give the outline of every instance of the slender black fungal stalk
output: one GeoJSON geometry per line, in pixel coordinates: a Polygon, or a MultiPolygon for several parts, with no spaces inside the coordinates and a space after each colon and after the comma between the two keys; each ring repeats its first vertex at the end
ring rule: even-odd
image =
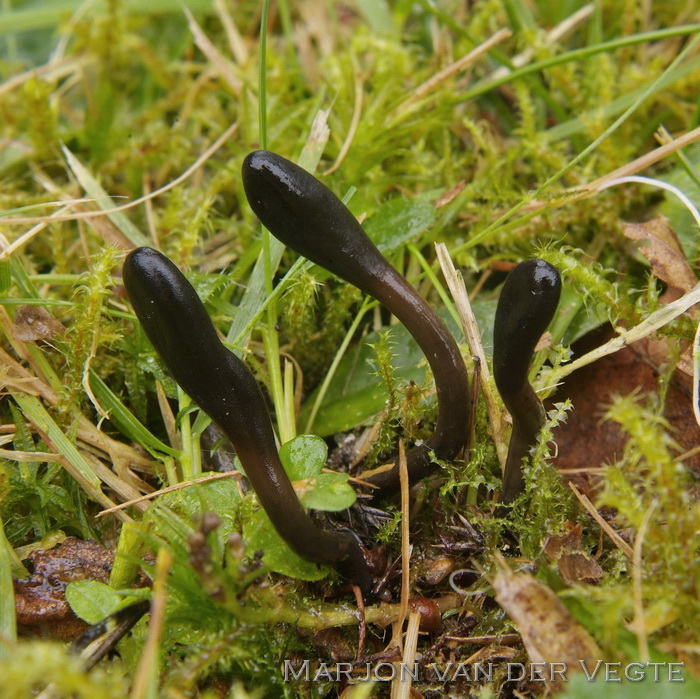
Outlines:
{"type": "Polygon", "coordinates": [[[247,366],[221,343],[212,322],[195,290],[174,264],[158,251],[148,248],[138,248],[129,254],[124,262],[123,279],[132,305],[147,335],[161,359],[181,387],[224,431],[231,442],[262,505],[277,531],[296,553],[309,561],[334,565],[347,578],[367,591],[370,586],[370,577],[361,548],[350,533],[330,532],[319,529],[304,510],[279,459],[272,427],[264,399],[257,383],[247,366]]]}
{"type": "MultiPolygon", "coordinates": [[[[429,455],[432,450],[438,458],[448,460],[455,458],[465,445],[468,433],[469,411],[469,383],[466,369],[457,344],[444,323],[430,306],[386,260],[345,205],[323,184],[302,168],[280,156],[266,151],[255,151],[246,157],[242,169],[244,188],[252,209],[271,233],[286,245],[377,299],[404,324],[423,350],[432,369],[437,391],[438,419],[433,435],[424,443],[413,447],[407,454],[409,479],[412,484],[433,470],[429,455]]],[[[380,495],[395,492],[399,487],[398,465],[367,480],[378,486],[380,495]]]]}
{"type": "Polygon", "coordinates": [[[545,419],[544,409],[528,380],[528,370],[536,344],[552,320],[558,304],[561,290],[561,279],[557,269],[543,260],[531,259],[520,263],[512,270],[501,291],[494,322],[494,346],[493,359],[495,383],[513,420],[513,426],[505,468],[501,502],[510,503],[523,491],[524,483],[521,462],[534,444],[545,419]]]}

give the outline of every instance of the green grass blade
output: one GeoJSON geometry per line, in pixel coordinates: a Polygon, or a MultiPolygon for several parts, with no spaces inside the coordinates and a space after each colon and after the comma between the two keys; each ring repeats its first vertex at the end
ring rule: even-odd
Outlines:
{"type": "Polygon", "coordinates": [[[531,10],[522,0],[504,0],[504,7],[509,18],[511,26],[515,33],[519,33],[530,30],[531,32],[537,26],[531,10]]]}
{"type": "MultiPolygon", "coordinates": [[[[74,156],[68,148],[64,146],[63,151],[69,166],[71,170],[81,185],[90,196],[95,198],[100,208],[105,209],[116,208],[116,204],[83,164],[74,156]]],[[[140,232],[124,213],[118,212],[107,215],[112,222],[135,247],[150,246],[150,240],[140,232]]]]}
{"type": "Polygon", "coordinates": [[[132,585],[139,572],[140,564],[145,552],[146,546],[143,534],[148,531],[150,525],[142,522],[125,522],[121,529],[115,553],[114,564],[110,573],[109,584],[114,589],[126,588],[132,585]]]}
{"type": "Polygon", "coordinates": [[[90,387],[102,406],[108,411],[110,420],[127,437],[157,455],[164,453],[179,459],[180,451],[173,448],[163,442],[150,432],[126,407],[120,399],[95,372],[91,370],[90,375],[90,387]]]}
{"type": "Polygon", "coordinates": [[[14,399],[27,419],[31,421],[48,439],[53,445],[59,454],[64,457],[62,464],[73,478],[78,482],[95,501],[108,508],[116,506],[101,490],[101,481],[81,455],[76,447],[68,438],[46,410],[38,398],[25,394],[15,394],[14,399]]]}
{"type": "MultiPolygon", "coordinates": [[[[0,13],[0,35],[34,31],[56,26],[84,4],[83,0],[51,0],[34,7],[23,9],[17,9],[0,13]]],[[[129,13],[142,14],[182,13],[182,3],[171,0],[125,0],[121,3],[129,13]]],[[[187,7],[192,11],[204,11],[211,12],[212,6],[211,0],[187,0],[187,7]]],[[[91,12],[99,11],[99,2],[91,5],[91,12]]]]}
{"type": "Polygon", "coordinates": [[[11,285],[11,265],[9,261],[4,260],[0,262],[0,294],[5,294],[9,289],[11,285]]]}
{"type": "Polygon", "coordinates": [[[700,32],[700,24],[691,24],[628,36],[575,50],[535,62],[512,71],[508,74],[489,81],[478,83],[470,89],[460,94],[456,102],[468,101],[489,92],[502,85],[543,70],[572,61],[577,61],[598,54],[612,51],[622,48],[644,43],[663,40],[671,37],[684,36],[700,32]]]}
{"type": "Polygon", "coordinates": [[[267,146],[267,57],[266,45],[269,11],[269,0],[263,0],[261,18],[259,53],[260,58],[259,63],[259,133],[261,148],[266,150],[267,146]]]}
{"type": "Polygon", "coordinates": [[[2,520],[0,518],[0,658],[5,657],[10,653],[7,644],[17,641],[14,591],[13,587],[12,570],[14,566],[14,561],[11,553],[12,549],[4,533],[2,520]]]}
{"type": "Polygon", "coordinates": [[[560,140],[588,130],[591,122],[594,118],[599,119],[612,118],[622,112],[637,101],[642,94],[650,96],[668,87],[675,82],[685,77],[690,73],[700,68],[700,57],[695,57],[672,73],[666,75],[656,84],[651,92],[645,93],[647,87],[643,86],[619,97],[602,107],[585,113],[575,118],[556,125],[544,132],[545,136],[553,140],[560,140]]]}
{"type": "Polygon", "coordinates": [[[326,394],[336,372],[340,362],[344,356],[355,333],[362,319],[373,303],[365,299],[354,319],[338,349],[331,365],[328,370],[320,387],[312,407],[304,429],[305,433],[311,433],[313,428],[315,419],[322,404],[326,394]]]}
{"type": "MultiPolygon", "coordinates": [[[[679,54],[663,73],[649,83],[635,102],[599,136],[582,151],[519,203],[492,223],[479,233],[471,237],[466,243],[452,251],[453,255],[484,241],[510,219],[516,213],[522,209],[528,202],[538,198],[550,187],[594,151],[627,120],[658,86],[662,81],[675,73],[689,53],[693,51],[700,40],[700,32],[679,54]]],[[[699,30],[700,25],[693,25],[699,30]]]]}

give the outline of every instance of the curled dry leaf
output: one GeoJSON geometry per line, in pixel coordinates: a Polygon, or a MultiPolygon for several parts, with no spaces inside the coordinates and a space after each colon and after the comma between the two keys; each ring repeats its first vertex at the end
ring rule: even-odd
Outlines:
{"type": "Polygon", "coordinates": [[[589,633],[578,623],[552,590],[527,573],[513,573],[501,557],[499,561],[499,571],[492,583],[496,594],[496,599],[517,626],[531,662],[547,664],[542,671],[542,676],[548,679],[557,673],[551,673],[548,665],[564,663],[567,669],[567,675],[583,670],[583,662],[588,668],[602,657],[601,651],[589,633]]]}
{"type": "Polygon", "coordinates": [[[30,305],[23,305],[18,308],[15,319],[15,324],[16,328],[15,333],[17,338],[25,342],[35,342],[39,340],[49,340],[65,332],[65,327],[58,321],[42,306],[30,305]]]}
{"type": "Polygon", "coordinates": [[[435,208],[440,208],[445,206],[453,201],[464,189],[466,185],[466,180],[462,180],[441,194],[435,202],[434,204],[435,208]]]}
{"type": "MultiPolygon", "coordinates": [[[[686,257],[675,232],[664,216],[659,215],[643,223],[624,223],[623,232],[626,237],[639,243],[640,252],[649,260],[653,274],[668,286],[661,298],[662,302],[666,303],[676,300],[692,289],[698,281],[686,257]]],[[[681,354],[677,367],[687,375],[692,376],[692,365],[691,350],[689,346],[681,347],[681,354]]],[[[688,310],[691,317],[697,317],[698,311],[695,307],[688,310]]],[[[649,339],[648,342],[662,342],[649,339]]]]}
{"type": "Polygon", "coordinates": [[[67,640],[76,637],[87,628],[87,624],[75,616],[65,598],[65,589],[69,582],[87,579],[107,583],[113,562],[113,554],[96,542],[80,540],[74,537],[67,537],[57,548],[34,551],[28,555],[34,571],[29,578],[14,581],[15,602],[17,621],[24,631],[43,634],[67,640]]]}
{"type": "Polygon", "coordinates": [[[623,233],[627,238],[641,243],[639,247],[641,253],[649,260],[653,274],[659,279],[668,285],[669,289],[663,300],[667,302],[677,299],[696,285],[697,279],[686,258],[676,234],[665,217],[659,215],[643,223],[623,223],[623,233]]]}
{"type": "Polygon", "coordinates": [[[544,550],[550,559],[555,562],[562,577],[568,584],[587,583],[596,583],[604,574],[603,569],[593,557],[582,549],[581,543],[582,525],[578,524],[567,523],[569,531],[559,536],[550,536],[545,543],[544,550]]]}

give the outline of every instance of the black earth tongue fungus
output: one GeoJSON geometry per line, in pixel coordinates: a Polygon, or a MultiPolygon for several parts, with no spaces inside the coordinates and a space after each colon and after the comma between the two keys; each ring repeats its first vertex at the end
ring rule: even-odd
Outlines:
{"type": "Polygon", "coordinates": [[[501,502],[507,504],[512,502],[524,489],[522,462],[536,442],[537,436],[544,423],[545,413],[541,402],[528,381],[528,371],[535,347],[554,316],[559,300],[561,289],[561,280],[558,270],[550,264],[540,259],[531,259],[520,263],[512,270],[501,291],[494,322],[494,339],[493,366],[495,383],[505,405],[512,417],[513,425],[504,474],[504,481],[501,502]]]}
{"type": "Polygon", "coordinates": [[[298,555],[312,562],[333,565],[350,582],[359,585],[366,594],[371,586],[370,576],[361,547],[350,533],[324,531],[316,526],[302,507],[280,461],[267,408],[258,384],[247,366],[221,343],[212,322],[195,290],[175,265],[161,253],[149,248],[137,248],[126,257],[123,270],[124,283],[134,310],[155,350],[176,381],[195,403],[221,427],[232,444],[262,505],[279,534],[298,555]]]}
{"type": "MultiPolygon", "coordinates": [[[[443,460],[454,459],[467,444],[470,408],[469,401],[469,383],[465,365],[456,342],[443,322],[429,305],[401,275],[388,263],[352,214],[333,192],[304,169],[276,154],[263,150],[250,153],[243,162],[242,173],[245,192],[252,209],[270,232],[287,246],[378,300],[405,325],[425,354],[432,370],[437,391],[438,419],[433,435],[424,443],[414,446],[407,454],[408,479],[412,485],[435,470],[429,452],[443,460]]],[[[400,487],[398,463],[391,469],[368,477],[367,481],[379,488],[372,493],[380,497],[394,494],[400,487]]]]}

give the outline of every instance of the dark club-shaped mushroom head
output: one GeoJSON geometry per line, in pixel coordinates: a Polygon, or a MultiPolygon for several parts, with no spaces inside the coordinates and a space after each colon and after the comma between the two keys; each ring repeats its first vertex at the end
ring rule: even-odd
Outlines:
{"type": "MultiPolygon", "coordinates": [[[[468,436],[469,407],[469,384],[466,369],[457,344],[444,323],[430,306],[400,274],[389,264],[352,214],[334,193],[306,170],[278,155],[265,151],[255,151],[245,158],[242,169],[244,189],[253,211],[272,234],[290,248],[377,299],[404,324],[423,350],[432,369],[437,391],[438,418],[434,433],[425,443],[414,447],[407,454],[408,478],[412,484],[434,470],[428,454],[433,451],[439,459],[454,459],[464,447],[468,436]]],[[[374,493],[387,496],[399,488],[398,464],[391,469],[367,479],[380,489],[374,493]]]]}
{"type": "Polygon", "coordinates": [[[178,384],[223,430],[231,442],[262,505],[277,531],[295,552],[309,561],[334,565],[347,578],[367,592],[371,581],[361,548],[349,533],[329,532],[318,528],[303,509],[280,461],[266,404],[255,378],[245,364],[221,343],[212,322],[195,290],[175,265],[161,253],[149,248],[138,248],[127,256],[123,269],[124,283],[136,315],[159,356],[178,384]]]}
{"type": "Polygon", "coordinates": [[[545,418],[544,409],[528,380],[528,370],[536,344],[552,320],[558,304],[561,290],[561,279],[557,269],[543,260],[531,259],[518,264],[507,278],[500,295],[495,318],[493,363],[495,384],[513,420],[513,426],[504,475],[504,485],[500,502],[511,503],[523,490],[522,460],[534,445],[545,418]]]}

